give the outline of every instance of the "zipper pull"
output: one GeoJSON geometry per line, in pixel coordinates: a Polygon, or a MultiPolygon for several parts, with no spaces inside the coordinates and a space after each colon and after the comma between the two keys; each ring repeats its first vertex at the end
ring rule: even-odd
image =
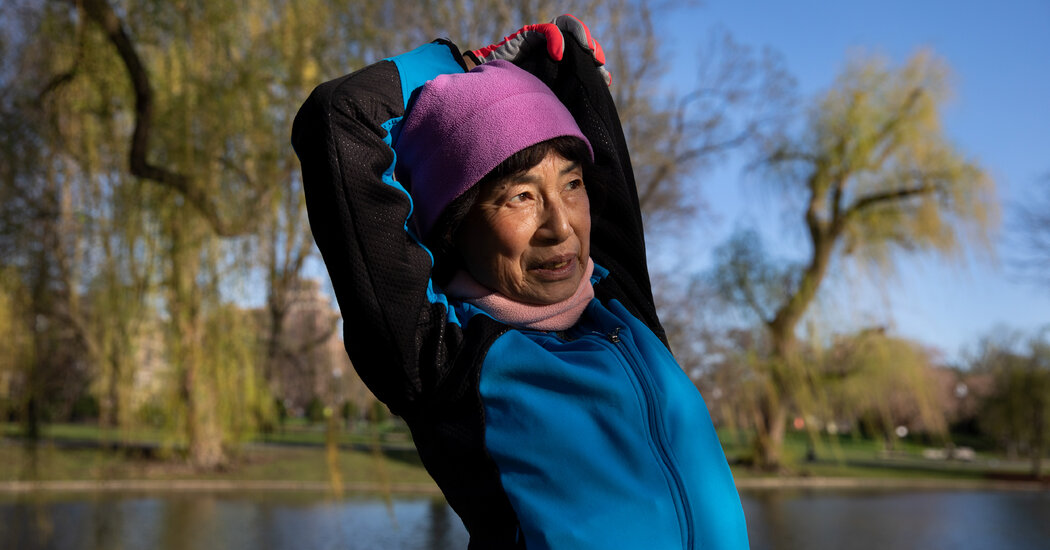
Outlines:
{"type": "Polygon", "coordinates": [[[615,343],[620,343],[620,338],[619,333],[622,327],[615,327],[612,332],[608,334],[608,338],[610,342],[615,343]]]}

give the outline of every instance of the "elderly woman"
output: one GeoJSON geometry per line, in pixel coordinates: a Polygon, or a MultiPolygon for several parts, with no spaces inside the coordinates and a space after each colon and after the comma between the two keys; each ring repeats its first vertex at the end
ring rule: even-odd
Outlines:
{"type": "Polygon", "coordinates": [[[747,536],[739,497],[703,401],[670,353],[653,302],[645,258],[641,218],[626,146],[603,71],[595,63],[601,51],[577,21],[563,16],[539,32],[535,27],[513,37],[560,39],[562,30],[571,37],[562,48],[519,48],[521,41],[475,52],[471,60],[504,57],[469,70],[455,45],[440,40],[319,86],[299,111],[291,139],[300,158],[312,230],[327,265],[343,315],[347,352],[368,387],[409,425],[423,463],[471,534],[470,548],[688,548],[747,548],[747,536]]]}

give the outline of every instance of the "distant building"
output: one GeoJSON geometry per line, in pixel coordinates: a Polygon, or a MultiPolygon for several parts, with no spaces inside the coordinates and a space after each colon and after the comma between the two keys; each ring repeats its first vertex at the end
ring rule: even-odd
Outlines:
{"type": "MultiPolygon", "coordinates": [[[[288,294],[288,306],[276,351],[268,368],[273,390],[292,414],[300,414],[315,396],[328,406],[337,406],[350,400],[358,411],[364,411],[374,399],[355,372],[342,343],[340,314],[332,305],[332,298],[322,290],[319,281],[306,278],[288,294]]],[[[270,334],[268,311],[257,309],[257,315],[263,320],[264,334],[270,334]]]]}

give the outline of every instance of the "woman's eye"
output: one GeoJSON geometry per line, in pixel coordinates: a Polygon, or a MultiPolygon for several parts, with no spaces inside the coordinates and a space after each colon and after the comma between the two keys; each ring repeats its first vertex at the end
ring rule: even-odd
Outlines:
{"type": "Polygon", "coordinates": [[[571,190],[579,189],[584,187],[584,183],[582,179],[576,179],[569,182],[566,187],[571,190]]]}
{"type": "Polygon", "coordinates": [[[518,203],[526,201],[529,197],[528,193],[523,192],[513,196],[507,201],[513,203],[518,203]]]}

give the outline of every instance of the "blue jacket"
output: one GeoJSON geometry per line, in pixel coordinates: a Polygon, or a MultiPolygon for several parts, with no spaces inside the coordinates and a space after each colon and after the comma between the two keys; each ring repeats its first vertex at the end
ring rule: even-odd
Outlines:
{"type": "Polygon", "coordinates": [[[327,265],[344,318],[344,340],[352,362],[369,388],[409,425],[422,461],[471,535],[470,548],[583,549],[587,548],[736,549],[748,547],[743,513],[733,481],[703,401],[669,351],[652,300],[639,207],[627,150],[612,100],[588,53],[573,43],[558,64],[541,52],[517,62],[549,85],[570,110],[595,150],[596,165],[585,177],[592,204],[591,251],[596,267],[592,280],[595,296],[574,328],[555,333],[515,329],[466,304],[449,301],[431,279],[432,257],[410,228],[411,196],[394,177],[396,141],[400,122],[419,86],[439,74],[464,70],[456,47],[440,40],[319,86],[299,111],[293,126],[292,142],[300,158],[312,231],[327,265]]]}

